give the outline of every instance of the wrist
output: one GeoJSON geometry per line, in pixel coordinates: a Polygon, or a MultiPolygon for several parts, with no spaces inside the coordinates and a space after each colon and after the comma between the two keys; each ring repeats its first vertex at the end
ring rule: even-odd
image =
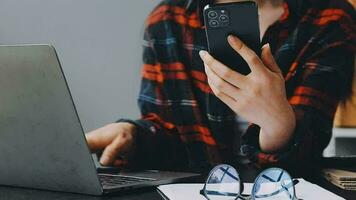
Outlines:
{"type": "Polygon", "coordinates": [[[279,117],[276,117],[267,124],[261,125],[260,138],[260,145],[262,150],[266,152],[273,152],[278,151],[287,145],[291,139],[295,130],[296,126],[296,118],[295,113],[292,107],[289,103],[283,112],[277,113],[279,117]]]}
{"type": "Polygon", "coordinates": [[[287,136],[291,135],[294,131],[296,125],[295,120],[295,116],[291,115],[290,116],[288,119],[281,119],[276,122],[264,127],[261,127],[261,129],[263,129],[265,133],[272,135],[270,136],[277,135],[283,135],[287,136]]]}
{"type": "Polygon", "coordinates": [[[116,130],[123,130],[123,131],[128,133],[132,135],[133,136],[135,136],[137,131],[137,129],[136,125],[133,124],[128,122],[116,122],[118,123],[113,123],[112,126],[114,126],[116,130]]]}

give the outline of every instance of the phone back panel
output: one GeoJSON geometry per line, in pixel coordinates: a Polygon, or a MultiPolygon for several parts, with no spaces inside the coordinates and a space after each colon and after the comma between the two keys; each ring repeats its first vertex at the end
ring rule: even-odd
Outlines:
{"type": "Polygon", "coordinates": [[[218,60],[234,70],[246,75],[250,73],[250,69],[247,64],[243,59],[230,45],[227,40],[228,35],[234,35],[241,39],[248,47],[255,51],[258,56],[261,52],[259,22],[258,9],[256,3],[251,1],[247,2],[216,4],[211,6],[207,6],[204,10],[204,17],[209,53],[213,55],[218,60]]]}

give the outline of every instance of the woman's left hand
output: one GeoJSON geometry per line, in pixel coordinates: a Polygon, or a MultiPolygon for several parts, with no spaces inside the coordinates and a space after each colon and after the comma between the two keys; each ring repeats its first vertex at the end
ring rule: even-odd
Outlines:
{"type": "Polygon", "coordinates": [[[292,107],[289,103],[286,94],[285,81],[281,71],[274,59],[270,49],[269,45],[265,45],[262,49],[261,59],[239,39],[234,36],[229,36],[228,41],[231,46],[236,52],[240,54],[250,67],[251,73],[245,76],[231,69],[212,57],[207,51],[201,51],[200,55],[205,65],[205,70],[208,78],[208,82],[212,90],[217,97],[230,107],[233,111],[247,120],[261,127],[260,138],[260,146],[264,152],[274,152],[283,148],[289,141],[294,131],[296,124],[295,114],[292,107]]]}

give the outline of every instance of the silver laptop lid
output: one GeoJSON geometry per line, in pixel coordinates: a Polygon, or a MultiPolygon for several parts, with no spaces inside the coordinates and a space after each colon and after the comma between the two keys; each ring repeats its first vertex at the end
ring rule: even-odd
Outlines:
{"type": "Polygon", "coordinates": [[[79,118],[54,48],[47,45],[29,45],[25,46],[0,46],[0,184],[5,185],[54,190],[99,195],[103,192],[99,182],[94,164],[87,145],[79,118]]]}

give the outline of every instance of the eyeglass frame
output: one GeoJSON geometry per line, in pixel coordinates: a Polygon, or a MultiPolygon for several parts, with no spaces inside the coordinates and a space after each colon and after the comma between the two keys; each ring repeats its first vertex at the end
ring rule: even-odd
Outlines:
{"type": "MultiPolygon", "coordinates": [[[[210,178],[212,174],[216,172],[218,168],[226,167],[234,169],[236,171],[238,180],[239,182],[240,189],[238,193],[236,196],[235,200],[241,199],[244,200],[253,200],[254,195],[252,194],[248,195],[246,194],[242,194],[244,190],[244,184],[239,175],[238,171],[233,167],[229,165],[225,164],[221,164],[216,166],[209,172],[209,173],[205,182],[204,185],[203,189],[200,190],[200,194],[206,198],[208,200],[210,200],[207,193],[206,192],[206,188],[207,182],[210,178]]],[[[268,168],[264,170],[256,177],[254,182],[253,185],[252,192],[254,191],[255,185],[257,180],[268,171],[275,170],[279,170],[283,172],[280,176],[281,178],[283,173],[285,173],[291,178],[293,190],[293,199],[290,198],[290,200],[302,200],[297,198],[295,189],[295,185],[299,183],[299,180],[295,179],[293,179],[287,171],[281,168],[273,167],[272,168],[268,168]]],[[[284,191],[285,188],[283,188],[270,194],[261,195],[263,196],[262,198],[273,196],[280,193],[284,191]]],[[[224,173],[226,173],[225,170],[224,173]]]]}

